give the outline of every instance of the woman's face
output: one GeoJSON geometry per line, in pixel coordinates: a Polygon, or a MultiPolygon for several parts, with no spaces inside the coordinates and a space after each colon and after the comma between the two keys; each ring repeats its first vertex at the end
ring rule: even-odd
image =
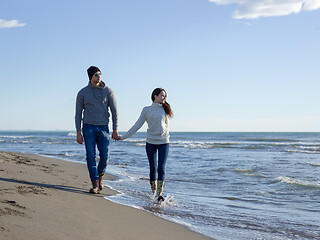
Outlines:
{"type": "Polygon", "coordinates": [[[158,94],[160,95],[155,95],[154,98],[155,98],[154,102],[162,104],[166,101],[166,93],[163,91],[162,91],[158,94]]]}

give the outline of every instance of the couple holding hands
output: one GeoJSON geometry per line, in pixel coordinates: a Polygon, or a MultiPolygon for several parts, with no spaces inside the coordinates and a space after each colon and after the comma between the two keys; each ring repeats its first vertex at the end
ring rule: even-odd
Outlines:
{"type": "Polygon", "coordinates": [[[90,66],[87,70],[89,81],[88,85],[80,90],[77,95],[76,102],[75,122],[77,133],[77,142],[80,144],[85,144],[87,165],[90,177],[92,183],[92,187],[89,192],[93,194],[96,194],[103,189],[103,176],[106,170],[109,154],[109,126],[108,128],[110,114],[109,108],[112,116],[112,128],[113,126],[112,138],[117,141],[126,139],[130,137],[140,129],[146,121],[148,125],[146,140],[146,153],[148,158],[150,170],[150,183],[152,192],[156,195],[158,201],[164,201],[162,195],[165,177],[165,166],[169,150],[169,119],[174,116],[170,106],[166,101],[167,94],[165,90],[161,88],[154,89],[151,95],[152,104],[143,108],[139,118],[136,122],[124,135],[120,136],[117,131],[118,125],[118,114],[115,96],[113,92],[101,79],[101,72],[99,68],[95,66],[90,66]],[[98,149],[100,158],[97,166],[96,161],[96,146],[98,149]]]}

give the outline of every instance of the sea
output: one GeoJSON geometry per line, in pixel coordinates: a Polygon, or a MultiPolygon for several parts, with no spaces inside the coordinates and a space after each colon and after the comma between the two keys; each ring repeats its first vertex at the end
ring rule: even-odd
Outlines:
{"type": "MultiPolygon", "coordinates": [[[[266,132],[171,132],[169,155],[166,166],[166,180],[164,190],[165,201],[161,204],[155,203],[149,185],[149,171],[148,162],[145,151],[145,141],[146,133],[138,132],[132,137],[124,141],[117,142],[112,140],[110,144],[110,158],[107,169],[108,173],[118,176],[114,181],[104,181],[105,185],[116,190],[120,193],[107,199],[149,212],[166,219],[186,226],[192,230],[215,239],[223,240],[232,239],[320,239],[320,133],[266,132]]],[[[85,147],[76,143],[76,132],[62,131],[1,131],[0,136],[0,150],[36,154],[85,164],[85,147]]]]}

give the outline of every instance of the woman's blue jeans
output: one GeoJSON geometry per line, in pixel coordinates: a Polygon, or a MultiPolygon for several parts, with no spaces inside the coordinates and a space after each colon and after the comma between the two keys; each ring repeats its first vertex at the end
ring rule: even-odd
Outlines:
{"type": "Polygon", "coordinates": [[[164,144],[156,145],[148,143],[146,143],[146,152],[148,157],[150,170],[150,181],[153,181],[157,180],[156,174],[158,173],[158,180],[160,181],[164,181],[165,179],[165,166],[169,151],[169,144],[164,144]],[[157,156],[156,155],[157,151],[158,153],[158,161],[156,161],[157,156]]]}
{"type": "Polygon", "coordinates": [[[109,156],[109,144],[110,138],[108,125],[101,126],[97,126],[88,124],[83,124],[83,135],[85,144],[87,165],[89,171],[90,179],[95,180],[99,179],[99,174],[105,173],[109,156]],[[97,167],[96,163],[96,146],[98,147],[100,159],[97,167]]]}

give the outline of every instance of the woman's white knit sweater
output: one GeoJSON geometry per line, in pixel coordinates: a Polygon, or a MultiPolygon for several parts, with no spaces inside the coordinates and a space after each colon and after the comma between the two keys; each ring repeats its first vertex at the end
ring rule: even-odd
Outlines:
{"type": "Polygon", "coordinates": [[[151,106],[144,107],[141,113],[139,118],[136,122],[121,138],[123,140],[130,137],[140,129],[143,125],[146,120],[148,125],[146,141],[147,143],[156,144],[164,144],[169,143],[169,119],[164,110],[161,104],[153,102],[151,106]]]}

